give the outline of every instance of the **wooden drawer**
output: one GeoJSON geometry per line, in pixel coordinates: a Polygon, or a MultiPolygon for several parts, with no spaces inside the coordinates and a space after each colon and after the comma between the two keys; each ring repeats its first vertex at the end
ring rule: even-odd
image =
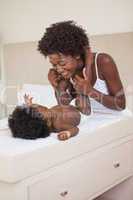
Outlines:
{"type": "Polygon", "coordinates": [[[29,186],[29,200],[60,200],[64,199],[71,200],[88,200],[90,196],[114,183],[120,179],[126,177],[130,171],[131,167],[130,166],[130,147],[128,143],[126,143],[119,145],[121,146],[100,149],[94,152],[87,153],[79,157],[61,165],[57,167],[46,177],[41,179],[29,186]]]}

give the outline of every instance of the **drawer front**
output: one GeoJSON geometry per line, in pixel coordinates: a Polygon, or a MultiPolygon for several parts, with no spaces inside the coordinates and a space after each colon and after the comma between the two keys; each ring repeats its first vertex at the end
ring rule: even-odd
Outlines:
{"type": "Polygon", "coordinates": [[[130,171],[130,149],[128,143],[119,146],[107,149],[98,150],[94,152],[87,153],[76,159],[74,159],[55,168],[50,175],[44,178],[43,177],[39,180],[33,184],[29,186],[29,200],[60,200],[64,199],[71,200],[87,200],[90,196],[114,183],[120,179],[128,175],[130,171]]]}

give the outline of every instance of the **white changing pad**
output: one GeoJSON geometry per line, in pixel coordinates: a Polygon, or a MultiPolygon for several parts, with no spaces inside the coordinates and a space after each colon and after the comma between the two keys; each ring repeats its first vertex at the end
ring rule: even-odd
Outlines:
{"type": "MultiPolygon", "coordinates": [[[[94,129],[99,127],[100,126],[105,126],[109,124],[109,123],[113,123],[114,120],[115,122],[123,118],[124,117],[128,116],[133,116],[132,112],[127,109],[126,109],[122,111],[117,111],[107,112],[103,110],[97,110],[93,111],[91,115],[87,116],[81,113],[80,112],[81,118],[81,119],[80,123],[78,127],[79,127],[80,132],[84,130],[89,126],[89,131],[94,130],[94,129]]],[[[0,136],[4,134],[3,133],[6,135],[11,135],[11,131],[9,130],[8,123],[8,118],[4,118],[0,120],[0,136]]],[[[57,139],[56,135],[57,135],[56,133],[52,133],[51,136],[47,138],[44,139],[47,139],[49,142],[49,138],[55,138],[57,139]]],[[[107,111],[111,109],[106,109],[107,111]]]]}
{"type": "Polygon", "coordinates": [[[3,130],[8,129],[8,123],[7,118],[4,118],[0,120],[0,131],[3,130]]]}
{"type": "MultiPolygon", "coordinates": [[[[43,170],[54,166],[62,162],[66,161],[83,153],[87,152],[104,144],[118,139],[122,137],[127,136],[132,133],[132,122],[133,118],[132,115],[111,115],[95,113],[93,115],[86,117],[82,118],[82,122],[79,126],[80,130],[79,134],[77,136],[65,141],[59,141],[56,137],[55,133],[51,134],[51,136],[47,138],[34,140],[26,140],[22,139],[14,138],[9,133],[5,134],[1,134],[4,130],[0,130],[0,162],[1,160],[0,167],[0,180],[8,182],[15,182],[25,178],[33,175],[39,172],[40,174],[43,170]]],[[[6,125],[6,118],[5,123],[6,125]]]]}
{"type": "MultiPolygon", "coordinates": [[[[0,180],[7,182],[16,182],[25,178],[42,172],[59,164],[59,163],[66,162],[71,159],[89,151],[91,151],[100,146],[110,142],[121,138],[129,135],[132,133],[133,125],[133,117],[131,112],[126,110],[121,112],[113,112],[109,109],[107,113],[102,106],[102,110],[98,105],[98,109],[94,104],[93,109],[92,115],[88,116],[82,115],[81,122],[79,126],[80,131],[78,135],[69,139],[65,141],[58,141],[56,133],[52,133],[50,137],[40,139],[32,140],[28,140],[13,138],[9,129],[8,130],[7,118],[3,119],[0,123],[0,180]]],[[[29,94],[34,97],[34,103],[39,103],[46,106],[50,107],[57,104],[54,96],[52,87],[49,85],[41,85],[25,84],[22,90],[18,95],[18,103],[20,106],[23,102],[23,97],[25,93],[29,94]]]]}

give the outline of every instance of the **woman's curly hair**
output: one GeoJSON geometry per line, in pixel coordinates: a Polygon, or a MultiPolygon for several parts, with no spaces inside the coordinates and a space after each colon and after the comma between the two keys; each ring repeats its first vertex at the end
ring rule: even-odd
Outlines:
{"type": "Polygon", "coordinates": [[[36,108],[32,107],[22,106],[17,106],[14,110],[12,114],[9,116],[8,121],[9,128],[10,128],[13,135],[15,137],[27,139],[32,139],[48,137],[50,132],[46,122],[43,118],[41,114],[42,113],[37,112],[36,108]]]}
{"type": "Polygon", "coordinates": [[[87,36],[86,32],[82,27],[77,25],[74,21],[62,21],[64,22],[60,22],[52,24],[50,27],[46,28],[46,31],[41,39],[38,43],[38,49],[42,55],[43,54],[46,58],[47,56],[47,55],[55,53],[61,53],[65,55],[69,55],[73,56],[78,55],[83,55],[84,53],[85,47],[89,47],[89,40],[87,36]]]}

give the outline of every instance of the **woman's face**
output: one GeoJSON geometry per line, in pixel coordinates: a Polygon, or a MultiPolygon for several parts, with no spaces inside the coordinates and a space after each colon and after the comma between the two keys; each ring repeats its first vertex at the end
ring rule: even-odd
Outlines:
{"type": "Polygon", "coordinates": [[[73,57],[69,55],[68,56],[61,54],[51,54],[49,55],[48,56],[49,60],[52,65],[60,75],[66,79],[68,79],[73,76],[78,68],[82,63],[80,57],[81,56],[77,56],[73,57]]]}

